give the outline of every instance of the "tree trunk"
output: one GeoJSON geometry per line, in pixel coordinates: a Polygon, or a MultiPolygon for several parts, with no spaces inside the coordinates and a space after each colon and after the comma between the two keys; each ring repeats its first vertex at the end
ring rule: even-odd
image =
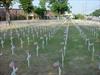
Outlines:
{"type": "Polygon", "coordinates": [[[26,14],[26,19],[28,22],[29,17],[28,19],[28,14],[26,14]]]}
{"type": "Polygon", "coordinates": [[[10,25],[10,15],[9,8],[6,8],[6,20],[9,25],[10,25]]]}
{"type": "Polygon", "coordinates": [[[27,23],[29,23],[28,20],[29,22],[28,14],[27,12],[26,17],[27,23]]]}

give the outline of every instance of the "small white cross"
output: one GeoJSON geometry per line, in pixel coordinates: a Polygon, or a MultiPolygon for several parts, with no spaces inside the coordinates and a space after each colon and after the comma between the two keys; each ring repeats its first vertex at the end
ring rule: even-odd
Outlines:
{"type": "Polygon", "coordinates": [[[14,51],[15,47],[13,44],[11,48],[12,52],[12,55],[14,55],[14,51]]]}
{"type": "Polygon", "coordinates": [[[62,73],[60,66],[58,68],[58,75],[61,75],[61,71],[62,73]]]}
{"type": "Polygon", "coordinates": [[[16,73],[18,70],[17,66],[16,68],[14,67],[13,66],[13,70],[11,74],[12,75],[16,75],[16,73]]]}
{"type": "Polygon", "coordinates": [[[4,41],[2,39],[1,42],[2,48],[4,48],[4,41]]]}
{"type": "Polygon", "coordinates": [[[39,46],[37,44],[36,50],[36,54],[38,57],[39,51],[39,46]]]}
{"type": "Polygon", "coordinates": [[[27,63],[28,67],[30,67],[30,63],[31,53],[30,55],[28,51],[27,53],[27,63]]]}
{"type": "Polygon", "coordinates": [[[21,48],[23,48],[23,41],[20,37],[21,48]]]}
{"type": "Polygon", "coordinates": [[[27,37],[28,45],[30,44],[30,39],[31,38],[27,37]]]}
{"type": "Polygon", "coordinates": [[[95,51],[94,46],[93,44],[92,51],[92,61],[94,61],[94,55],[95,51]]]}

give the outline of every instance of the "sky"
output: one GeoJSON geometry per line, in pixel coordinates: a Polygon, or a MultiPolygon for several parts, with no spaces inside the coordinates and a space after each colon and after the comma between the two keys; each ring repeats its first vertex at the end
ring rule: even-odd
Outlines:
{"type": "Polygon", "coordinates": [[[100,0],[69,0],[69,2],[72,7],[72,9],[71,9],[73,13],[77,14],[78,13],[88,14],[94,11],[95,10],[100,8],[100,0]]]}
{"type": "MultiPolygon", "coordinates": [[[[71,7],[72,6],[71,10],[72,12],[72,13],[76,14],[80,13],[85,14],[89,14],[95,10],[100,8],[100,0],[70,0],[68,1],[71,7]]],[[[39,0],[34,0],[33,4],[36,6],[40,5],[39,4],[39,0]]],[[[15,8],[18,8],[18,4],[19,5],[17,2],[16,5],[15,3],[13,7],[15,8]]]]}

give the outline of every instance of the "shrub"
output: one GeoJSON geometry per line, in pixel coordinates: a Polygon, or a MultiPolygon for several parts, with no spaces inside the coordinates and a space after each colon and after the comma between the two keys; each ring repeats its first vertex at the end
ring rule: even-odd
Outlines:
{"type": "Polygon", "coordinates": [[[75,19],[85,19],[85,16],[81,14],[77,14],[76,16],[75,14],[75,19]]]}

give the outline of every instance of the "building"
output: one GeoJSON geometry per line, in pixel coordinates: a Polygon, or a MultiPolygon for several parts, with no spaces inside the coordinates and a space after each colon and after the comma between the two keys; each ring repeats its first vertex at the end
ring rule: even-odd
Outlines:
{"type": "Polygon", "coordinates": [[[2,21],[6,19],[6,15],[5,17],[6,14],[4,8],[0,8],[0,21],[2,21]]]}
{"type": "MultiPolygon", "coordinates": [[[[10,9],[10,16],[11,20],[21,20],[26,18],[24,11],[20,9],[10,9]]],[[[0,21],[2,21],[6,20],[6,10],[4,8],[0,8],[0,21]]]]}
{"type": "MultiPolygon", "coordinates": [[[[9,10],[10,12],[10,19],[13,20],[23,20],[27,19],[27,17],[28,15],[28,19],[30,20],[37,19],[41,19],[38,17],[40,16],[35,13],[34,12],[27,15],[26,16],[25,12],[21,9],[11,9],[9,10]]],[[[53,11],[47,10],[44,16],[44,19],[57,19],[57,15],[56,17],[55,13],[51,12],[53,11]]],[[[0,8],[0,21],[5,21],[6,19],[6,10],[4,8],[0,8]]]]}

